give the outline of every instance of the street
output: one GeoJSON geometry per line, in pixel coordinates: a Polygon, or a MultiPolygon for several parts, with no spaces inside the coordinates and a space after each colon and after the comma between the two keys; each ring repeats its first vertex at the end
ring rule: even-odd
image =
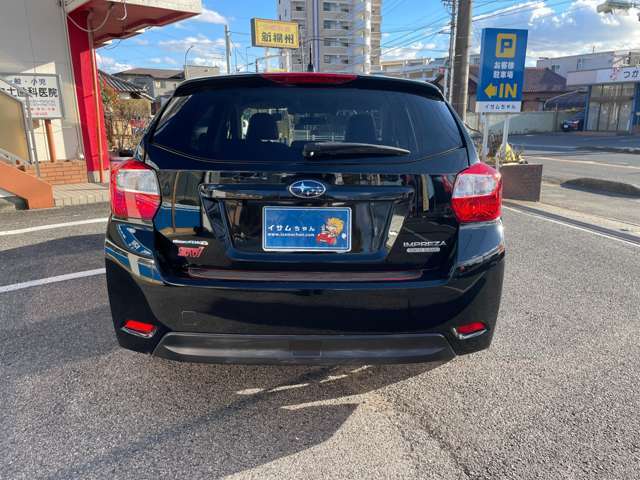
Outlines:
{"type": "Polygon", "coordinates": [[[605,218],[612,219],[635,225],[640,225],[640,198],[621,193],[620,187],[626,185],[640,189],[640,155],[627,153],[587,150],[591,147],[637,147],[640,143],[640,136],[620,136],[606,137],[595,135],[555,134],[551,135],[510,135],[510,143],[523,150],[525,158],[529,163],[543,163],[543,181],[541,199],[543,203],[605,218]],[[583,178],[593,179],[589,189],[583,189],[578,185],[570,185],[565,182],[583,178]],[[609,182],[616,182],[621,185],[597,185],[602,180],[609,182]]]}
{"type": "Polygon", "coordinates": [[[0,469],[2,478],[221,478],[392,478],[477,479],[590,478],[635,479],[640,475],[640,421],[636,413],[640,398],[640,347],[638,343],[640,307],[638,244],[506,207],[504,217],[508,248],[505,286],[496,336],[490,350],[459,358],[432,371],[421,365],[355,368],[219,366],[175,363],[119,349],[114,338],[105,287],[102,252],[107,206],[4,214],[0,218],[0,335],[1,412],[0,469]],[[73,279],[50,278],[79,272],[85,276],[73,279]],[[63,222],[85,222],[79,225],[46,227],[63,222]],[[35,287],[23,282],[49,278],[35,287]]]}

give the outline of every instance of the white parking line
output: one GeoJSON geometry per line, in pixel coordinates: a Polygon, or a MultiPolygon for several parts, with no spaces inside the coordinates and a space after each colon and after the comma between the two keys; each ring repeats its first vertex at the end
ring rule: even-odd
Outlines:
{"type": "Polygon", "coordinates": [[[640,246],[636,243],[603,233],[592,230],[568,223],[563,222],[559,220],[548,218],[544,216],[529,212],[525,212],[521,210],[502,205],[504,206],[501,208],[511,211],[536,218],[567,227],[609,239],[615,240],[636,247],[640,246]]]}
{"type": "Polygon", "coordinates": [[[104,217],[105,218],[95,218],[91,219],[60,223],[45,225],[30,227],[19,229],[3,231],[0,231],[0,236],[16,235],[38,231],[60,228],[82,225],[92,224],[97,223],[103,223],[107,222],[108,218],[104,217]]]}
{"type": "Polygon", "coordinates": [[[626,164],[617,164],[601,162],[584,160],[580,160],[564,159],[544,156],[536,155],[531,155],[529,158],[545,160],[565,163],[569,163],[586,164],[590,165],[611,167],[620,168],[632,169],[636,170],[640,170],[640,167],[626,164]]]}
{"type": "Polygon", "coordinates": [[[35,280],[2,286],[0,286],[0,293],[4,293],[42,285],[70,280],[104,274],[106,269],[104,268],[90,270],[61,275],[35,280]]]}

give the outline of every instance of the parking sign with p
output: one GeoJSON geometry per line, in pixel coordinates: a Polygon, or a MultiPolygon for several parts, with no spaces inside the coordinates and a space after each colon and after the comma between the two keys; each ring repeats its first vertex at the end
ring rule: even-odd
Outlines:
{"type": "Polygon", "coordinates": [[[498,58],[511,58],[515,57],[516,52],[517,40],[517,35],[510,33],[498,33],[496,41],[496,49],[495,56],[498,58]]]}
{"type": "Polygon", "coordinates": [[[524,85],[524,75],[528,32],[526,30],[495,28],[483,29],[482,38],[479,82],[476,94],[476,112],[512,113],[521,111],[522,96],[524,85]]]}

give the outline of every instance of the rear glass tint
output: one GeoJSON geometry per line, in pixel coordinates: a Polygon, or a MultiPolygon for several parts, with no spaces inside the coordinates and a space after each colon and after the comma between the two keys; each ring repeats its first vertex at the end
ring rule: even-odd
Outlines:
{"type": "Polygon", "coordinates": [[[424,157],[462,146],[461,136],[453,116],[443,101],[403,92],[349,88],[287,87],[231,88],[203,91],[171,99],[155,129],[153,142],[179,152],[207,159],[220,160],[301,161],[304,145],[311,142],[337,142],[364,143],[397,147],[411,151],[410,158],[424,157]]]}

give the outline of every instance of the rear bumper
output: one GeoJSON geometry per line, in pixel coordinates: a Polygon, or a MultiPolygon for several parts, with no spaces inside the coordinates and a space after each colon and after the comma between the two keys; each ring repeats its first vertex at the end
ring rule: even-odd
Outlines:
{"type": "Polygon", "coordinates": [[[347,364],[437,363],[444,363],[454,358],[455,354],[445,337],[438,334],[384,335],[237,335],[181,333],[166,333],[152,353],[157,356],[180,361],[211,363],[257,364],[307,364],[320,365],[347,364]]]}
{"type": "Polygon", "coordinates": [[[183,361],[244,363],[404,363],[439,361],[488,348],[491,342],[499,309],[504,269],[504,247],[501,222],[464,227],[460,229],[458,251],[454,270],[448,278],[436,281],[363,282],[347,283],[244,282],[230,281],[209,282],[202,280],[179,283],[162,275],[152,257],[144,259],[108,241],[106,248],[107,285],[116,335],[121,346],[132,350],[183,361]],[[154,324],[158,328],[153,338],[145,339],[123,332],[122,327],[127,318],[154,324]],[[473,338],[461,339],[454,335],[453,328],[477,321],[484,322],[487,332],[473,338]]]}

